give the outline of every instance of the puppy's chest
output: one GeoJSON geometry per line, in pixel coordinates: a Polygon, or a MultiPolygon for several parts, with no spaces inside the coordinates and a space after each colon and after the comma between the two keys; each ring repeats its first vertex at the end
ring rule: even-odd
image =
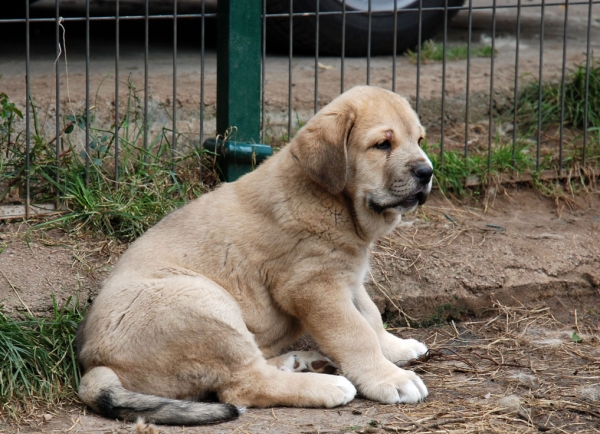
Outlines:
{"type": "Polygon", "coordinates": [[[353,221],[347,209],[339,203],[328,198],[323,200],[313,202],[311,207],[296,209],[294,213],[294,217],[303,229],[314,236],[335,244],[342,242],[346,242],[354,236],[355,230],[353,221]]]}

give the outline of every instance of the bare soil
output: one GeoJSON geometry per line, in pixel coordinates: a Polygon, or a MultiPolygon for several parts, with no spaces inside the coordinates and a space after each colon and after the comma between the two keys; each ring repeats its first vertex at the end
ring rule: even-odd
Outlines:
{"type": "MultiPolygon", "coordinates": [[[[425,403],[413,406],[383,405],[360,399],[339,409],[250,409],[236,421],[209,427],[160,427],[161,432],[211,433],[216,432],[334,433],[341,432],[524,432],[598,432],[600,426],[600,192],[596,191],[557,201],[526,188],[513,188],[478,204],[460,205],[437,192],[419,212],[406,218],[399,230],[376,245],[372,257],[372,275],[368,287],[393,333],[422,340],[431,350],[429,358],[411,365],[422,377],[432,392],[425,403]]],[[[30,311],[41,315],[50,308],[53,293],[61,303],[73,294],[92,301],[100,282],[125,246],[111,242],[71,237],[59,231],[28,233],[25,224],[9,223],[0,226],[3,250],[0,254],[0,295],[8,312],[30,311]]],[[[0,425],[0,432],[90,432],[113,433],[152,432],[90,414],[78,403],[55,408],[35,408],[17,424],[0,425]]]]}
{"type": "Polygon", "coordinates": [[[396,329],[392,331],[423,340],[433,349],[429,360],[417,362],[412,366],[428,384],[430,395],[425,403],[414,405],[383,405],[358,398],[346,406],[334,409],[292,409],[288,408],[248,409],[238,420],[214,426],[189,428],[175,427],[166,428],[134,426],[99,418],[74,407],[61,412],[47,421],[41,416],[30,421],[30,425],[22,428],[21,433],[42,432],[158,433],[339,433],[434,432],[467,433],[598,432],[600,425],[598,402],[600,395],[600,342],[597,336],[599,315],[581,314],[577,322],[561,323],[554,318],[548,308],[511,308],[497,304],[489,318],[426,329],[396,329]],[[585,339],[578,344],[571,342],[572,332],[576,332],[585,339]]]}
{"type": "Polygon", "coordinates": [[[549,198],[526,188],[490,190],[487,196],[478,203],[472,199],[471,205],[455,206],[452,201],[438,197],[422,208],[414,220],[404,222],[395,234],[381,241],[374,251],[372,263],[378,272],[373,274],[372,291],[382,310],[391,314],[408,309],[410,314],[400,313],[400,318],[411,324],[410,315],[422,319],[432,314],[431,322],[438,317],[460,319],[462,315],[479,314],[496,301],[503,304],[533,306],[540,302],[546,303],[561,320],[566,320],[565,314],[578,304],[591,307],[600,301],[600,198],[597,192],[576,197],[549,198]],[[402,308],[393,305],[392,300],[400,300],[402,308]]]}
{"type": "MultiPolygon", "coordinates": [[[[431,392],[426,402],[418,405],[383,405],[360,399],[338,409],[250,409],[236,421],[209,427],[160,427],[160,433],[232,433],[453,432],[457,433],[600,432],[600,191],[592,189],[572,196],[558,193],[549,198],[523,186],[491,189],[464,204],[435,192],[429,202],[374,248],[368,288],[393,333],[422,340],[431,348],[430,358],[411,365],[423,378],[431,392]],[[574,332],[582,342],[574,342],[574,332]]],[[[0,302],[11,316],[27,311],[43,315],[51,308],[53,294],[60,304],[72,295],[92,302],[101,282],[126,246],[107,240],[91,240],[57,231],[33,232],[27,223],[0,221],[0,302]]],[[[99,418],[77,402],[51,408],[34,408],[16,424],[0,415],[0,432],[150,433],[152,429],[99,418]]],[[[200,100],[199,51],[182,37],[179,51],[177,108],[179,130],[190,144],[197,144],[200,100]]],[[[40,127],[51,137],[55,125],[54,43],[34,26],[30,87],[39,110],[40,127]]],[[[511,17],[499,14],[492,111],[497,134],[510,134],[510,129],[497,117],[509,109],[513,94],[515,46],[511,17]]],[[[269,56],[266,66],[266,133],[276,141],[287,134],[288,98],[288,58],[269,56]]],[[[81,36],[74,24],[66,23],[68,63],[60,62],[62,115],[81,112],[86,95],[81,36]]],[[[110,125],[114,98],[114,52],[111,43],[101,38],[92,53],[91,89],[97,127],[110,125]]],[[[158,109],[152,135],[169,122],[172,111],[172,54],[167,44],[151,45],[150,106],[158,109]]],[[[458,133],[445,135],[449,145],[460,146],[464,142],[466,61],[448,62],[446,73],[445,124],[458,133]]],[[[471,59],[469,131],[481,126],[477,139],[487,140],[491,59],[471,59]]],[[[0,40],[0,89],[22,107],[26,104],[22,41],[0,40]]],[[[422,65],[419,98],[421,116],[433,140],[440,135],[442,64],[422,65]]],[[[294,129],[313,113],[315,66],[313,58],[294,57],[292,75],[294,129]]],[[[539,38],[534,10],[524,22],[520,56],[520,84],[536,77],[539,66],[539,38]]],[[[143,84],[143,47],[134,36],[122,46],[120,106],[124,106],[127,75],[140,90],[143,84]]],[[[544,79],[559,79],[562,45],[549,36],[559,34],[561,9],[556,7],[546,26],[544,79]]],[[[341,60],[321,57],[318,70],[320,108],[340,92],[341,60]]],[[[584,60],[584,18],[571,7],[567,65],[584,60]]],[[[216,66],[214,52],[208,52],[205,73],[206,136],[214,133],[215,84],[216,66]]],[[[401,56],[397,63],[396,89],[416,102],[416,66],[401,56]]],[[[392,88],[392,57],[371,59],[370,84],[392,88]]],[[[367,81],[365,59],[346,59],[344,88],[367,81]]],[[[489,14],[477,14],[477,37],[489,35],[489,14]]],[[[458,15],[450,42],[461,43],[465,18],[458,15]]],[[[594,21],[592,47],[599,47],[598,24],[594,21]]]]}
{"type": "MultiPolygon", "coordinates": [[[[447,62],[445,72],[441,62],[422,62],[417,80],[417,66],[405,56],[398,56],[395,62],[396,72],[393,77],[394,60],[391,56],[373,57],[368,64],[364,58],[346,58],[343,65],[339,58],[294,56],[290,64],[287,56],[268,55],[265,62],[265,140],[275,144],[288,134],[288,116],[292,118],[292,130],[296,129],[344,89],[367,83],[395,90],[417,104],[432,143],[440,139],[442,119],[442,86],[445,90],[443,117],[445,125],[453,130],[445,133],[446,147],[461,146],[465,143],[464,123],[481,132],[467,138],[468,146],[476,146],[478,141],[487,142],[491,111],[493,133],[500,138],[512,136],[512,116],[502,117],[510,112],[516,76],[519,88],[539,78],[541,59],[543,68],[542,81],[559,81],[562,75],[564,6],[546,7],[544,35],[540,34],[540,7],[527,7],[522,9],[518,72],[516,66],[516,9],[503,8],[515,4],[515,0],[502,0],[497,11],[495,41],[496,55],[493,64],[490,58],[471,58],[468,68],[465,60],[447,62]],[[540,60],[540,36],[545,39],[540,60]],[[468,75],[469,109],[466,113],[468,75]],[[291,86],[291,108],[288,90],[291,86]]],[[[150,109],[153,113],[151,136],[157,135],[164,126],[170,127],[175,103],[178,130],[182,144],[198,145],[200,125],[201,86],[204,85],[204,138],[215,135],[216,85],[215,20],[207,20],[204,74],[200,70],[200,22],[181,19],[178,25],[177,77],[177,96],[173,98],[173,69],[172,31],[167,20],[152,20],[150,26],[148,93],[150,109]]],[[[57,61],[53,23],[31,23],[31,95],[38,108],[39,127],[50,137],[54,134],[56,109],[55,66],[59,69],[61,116],[81,114],[85,105],[85,28],[82,22],[63,22],[65,30],[61,54],[57,61]]],[[[90,105],[95,118],[92,127],[109,129],[114,122],[113,109],[115,102],[115,52],[114,29],[110,22],[91,22],[90,79],[90,105]]],[[[130,85],[139,99],[144,96],[144,30],[142,21],[132,21],[122,26],[119,63],[121,115],[128,101],[127,89],[130,85]]],[[[11,23],[6,30],[12,36],[1,41],[0,87],[20,108],[25,108],[25,50],[24,27],[11,23]]],[[[567,71],[586,59],[588,5],[578,4],[569,6],[565,56],[567,71]]],[[[472,46],[491,44],[492,21],[490,0],[475,0],[472,21],[472,46]]],[[[463,11],[453,20],[448,36],[448,46],[467,45],[468,11],[463,11]]],[[[595,8],[591,22],[590,49],[593,54],[600,48],[600,13],[595,8]]],[[[53,1],[45,1],[35,5],[35,16],[54,17],[53,1]]],[[[112,6],[102,1],[92,0],[92,5],[107,14],[112,6]]]]}

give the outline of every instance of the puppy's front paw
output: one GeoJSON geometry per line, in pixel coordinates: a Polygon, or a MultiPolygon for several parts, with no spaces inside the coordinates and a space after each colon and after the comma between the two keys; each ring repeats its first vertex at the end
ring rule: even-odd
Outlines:
{"type": "Polygon", "coordinates": [[[393,363],[399,366],[405,365],[411,360],[415,359],[424,354],[428,351],[427,347],[422,343],[414,339],[400,339],[388,333],[385,340],[382,344],[382,350],[385,357],[393,363]]]}
{"type": "Polygon", "coordinates": [[[366,397],[373,400],[391,404],[402,403],[417,403],[425,399],[428,395],[428,391],[425,385],[418,375],[411,371],[401,369],[397,369],[397,371],[382,381],[371,383],[359,388],[362,394],[366,397]]]}

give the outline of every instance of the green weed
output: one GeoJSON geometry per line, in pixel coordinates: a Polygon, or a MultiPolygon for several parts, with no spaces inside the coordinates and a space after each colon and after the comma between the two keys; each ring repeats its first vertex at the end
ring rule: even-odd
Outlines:
{"type": "MultiPolygon", "coordinates": [[[[463,152],[451,150],[440,153],[439,145],[423,146],[434,164],[436,182],[443,191],[452,190],[461,196],[466,194],[465,182],[472,177],[477,177],[482,185],[488,184],[499,175],[505,173],[531,173],[534,179],[533,185],[544,194],[548,194],[545,182],[538,181],[538,176],[543,170],[558,169],[560,163],[558,159],[558,145],[544,143],[538,150],[536,144],[526,137],[537,137],[539,83],[532,83],[522,89],[519,98],[518,114],[521,130],[520,138],[515,149],[511,143],[502,144],[497,137],[490,156],[484,151],[473,151],[465,158],[463,152]]],[[[564,113],[564,124],[572,128],[569,138],[563,142],[562,167],[587,170],[577,165],[582,161],[582,141],[584,122],[585,100],[585,64],[579,64],[569,74],[565,82],[564,113]]],[[[592,61],[589,76],[588,99],[588,142],[586,152],[586,161],[593,164],[600,162],[600,64],[592,61]]],[[[560,83],[543,83],[542,88],[542,128],[547,129],[560,123],[560,119],[562,92],[560,83]]]]}
{"type": "MultiPolygon", "coordinates": [[[[444,58],[444,46],[431,40],[427,40],[422,46],[420,50],[422,63],[435,62],[441,62],[444,58]]],[[[449,61],[467,59],[468,55],[468,46],[462,46],[446,47],[446,60],[449,61]]],[[[488,58],[493,56],[492,47],[488,45],[482,46],[471,45],[471,58],[479,57],[488,58]]],[[[412,63],[416,64],[418,59],[418,53],[408,50],[406,55],[412,63]]]]}
{"type": "MultiPolygon", "coordinates": [[[[30,171],[26,172],[26,152],[23,134],[10,142],[3,138],[1,144],[7,147],[0,154],[0,202],[8,197],[17,202],[23,201],[28,173],[31,202],[57,201],[67,208],[67,213],[37,226],[43,228],[60,226],[69,231],[87,231],[131,242],[166,214],[207,190],[200,177],[201,165],[206,162],[204,151],[192,146],[182,151],[171,143],[172,131],[164,127],[151,137],[147,146],[143,146],[146,124],[151,127],[155,113],[151,112],[145,122],[135,87],[130,80],[126,107],[118,129],[118,160],[114,125],[104,128],[96,126],[94,112],[90,111],[89,149],[83,150],[80,145],[88,123],[85,113],[74,113],[64,117],[60,149],[57,155],[54,139],[46,140],[41,133],[35,103],[30,102],[34,125],[29,153],[30,171]]],[[[21,113],[11,108],[11,103],[0,95],[0,107],[8,107],[0,116],[0,124],[6,124],[21,113]]],[[[11,135],[10,127],[6,127],[2,130],[11,135]]]]}
{"type": "MultiPolygon", "coordinates": [[[[172,143],[172,131],[164,127],[153,134],[145,146],[144,139],[160,107],[155,108],[144,118],[137,89],[130,78],[125,108],[118,126],[119,155],[117,160],[115,125],[97,126],[94,109],[89,113],[90,140],[86,151],[80,148],[88,121],[85,113],[72,113],[64,117],[60,146],[57,152],[55,141],[43,138],[34,101],[30,101],[33,124],[29,153],[30,171],[26,172],[26,155],[23,131],[15,131],[14,124],[24,116],[4,94],[0,94],[0,202],[23,202],[27,177],[32,202],[57,202],[67,208],[67,212],[38,227],[62,227],[70,231],[90,231],[127,241],[133,240],[169,212],[201,194],[218,181],[213,162],[201,149],[190,147],[183,152],[172,143]],[[204,173],[212,173],[210,180],[200,172],[212,164],[204,173]]],[[[466,158],[458,151],[444,151],[442,156],[437,146],[430,146],[428,152],[435,165],[436,181],[443,190],[454,190],[460,195],[466,193],[465,180],[476,175],[483,184],[488,183],[495,175],[508,172],[531,172],[556,167],[556,152],[543,154],[541,162],[535,161],[535,150],[519,141],[516,149],[497,140],[489,158],[486,152],[473,152],[466,158]]],[[[600,68],[595,62],[590,74],[590,140],[587,153],[589,161],[600,161],[600,68]]],[[[565,105],[568,121],[575,127],[583,124],[583,95],[586,69],[580,64],[567,80],[565,105]]],[[[522,90],[519,108],[522,125],[537,123],[537,92],[534,84],[522,90]]],[[[545,84],[542,107],[545,125],[556,122],[560,99],[560,86],[545,84]]],[[[424,60],[441,59],[442,45],[429,42],[423,45],[422,52],[424,60]]],[[[572,143],[565,147],[563,163],[568,166],[578,161],[580,150],[572,143]]],[[[446,48],[449,60],[466,55],[466,47],[446,48]]],[[[472,47],[472,55],[492,55],[490,47],[472,47]]],[[[297,128],[304,123],[297,117],[297,128]]]]}
{"type": "Polygon", "coordinates": [[[12,142],[14,131],[14,122],[18,119],[22,119],[23,115],[21,112],[9,98],[7,94],[3,92],[0,92],[0,143],[6,143],[8,147],[12,142]]]}
{"type": "MultiPolygon", "coordinates": [[[[540,86],[539,82],[534,82],[521,89],[519,96],[518,114],[522,127],[528,127],[537,126],[538,118],[541,107],[542,127],[547,127],[561,122],[562,83],[543,83],[541,106],[539,103],[539,94],[540,86]]],[[[575,66],[566,78],[564,92],[564,121],[565,125],[583,130],[585,117],[586,65],[582,63],[575,66]]],[[[600,127],[600,63],[594,60],[590,66],[588,92],[588,127],[597,131],[600,127]]]]}
{"type": "Polygon", "coordinates": [[[490,177],[502,173],[535,171],[535,160],[528,145],[518,144],[513,156],[513,147],[509,144],[498,144],[492,149],[490,161],[487,154],[472,154],[465,158],[461,151],[452,150],[443,152],[443,158],[440,154],[439,144],[431,146],[425,142],[423,148],[431,160],[434,166],[434,179],[442,191],[452,190],[461,196],[466,193],[465,183],[469,177],[478,176],[483,184],[490,177]]]}
{"type": "Polygon", "coordinates": [[[168,149],[167,154],[147,152],[137,149],[139,155],[146,155],[146,160],[125,155],[122,159],[128,163],[120,165],[121,178],[117,183],[111,176],[111,170],[105,168],[105,161],[114,162],[112,153],[92,158],[87,172],[89,179],[86,183],[86,168],[81,158],[72,158],[61,165],[61,175],[58,182],[48,174],[44,174],[47,183],[59,191],[62,200],[69,205],[70,211],[66,214],[37,226],[38,227],[53,227],[60,226],[69,231],[91,231],[125,241],[132,241],[166,214],[182,205],[190,199],[201,194],[204,188],[195,175],[193,164],[201,159],[201,151],[195,150],[172,161],[168,149]]]}
{"type": "Polygon", "coordinates": [[[24,319],[13,319],[7,316],[0,310],[0,412],[6,412],[14,417],[23,410],[22,406],[27,402],[43,401],[47,403],[55,403],[62,399],[73,397],[79,381],[79,372],[73,345],[76,328],[83,317],[85,306],[81,307],[74,298],[69,298],[63,306],[59,306],[53,296],[53,308],[51,318],[42,318],[26,315],[24,319]]]}

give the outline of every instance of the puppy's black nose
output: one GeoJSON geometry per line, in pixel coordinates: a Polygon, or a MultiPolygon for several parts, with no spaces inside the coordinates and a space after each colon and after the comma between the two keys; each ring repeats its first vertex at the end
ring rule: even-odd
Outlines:
{"type": "Polygon", "coordinates": [[[425,164],[421,164],[412,169],[412,173],[418,180],[421,185],[425,185],[429,183],[432,177],[433,173],[433,169],[429,165],[425,164]]]}

